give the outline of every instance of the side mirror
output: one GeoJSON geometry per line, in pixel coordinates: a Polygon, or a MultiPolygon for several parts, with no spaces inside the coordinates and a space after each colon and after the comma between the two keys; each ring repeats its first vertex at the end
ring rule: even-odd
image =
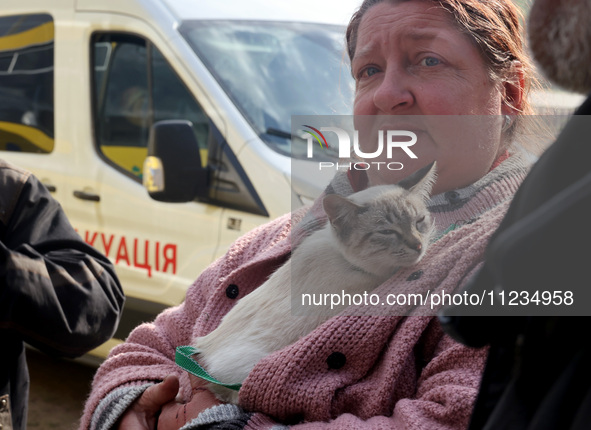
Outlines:
{"type": "Polygon", "coordinates": [[[167,120],[157,122],[151,127],[148,144],[148,155],[143,166],[143,184],[152,198],[159,201],[168,202],[186,202],[206,198],[208,193],[208,169],[202,167],[199,146],[190,121],[182,120],[167,120]]]}

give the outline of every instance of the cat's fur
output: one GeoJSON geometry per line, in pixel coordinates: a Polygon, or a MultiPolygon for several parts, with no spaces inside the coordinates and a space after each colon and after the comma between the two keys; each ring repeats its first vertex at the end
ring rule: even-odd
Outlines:
{"type": "MultiPolygon", "coordinates": [[[[261,358],[296,341],[342,310],[342,308],[328,309],[319,315],[292,316],[291,298],[306,294],[339,293],[343,291],[351,295],[370,291],[385,281],[400,267],[414,265],[421,259],[429,243],[432,230],[431,216],[424,203],[428,198],[435,176],[434,163],[415,173],[398,185],[388,185],[372,187],[354,194],[347,198],[336,195],[327,195],[322,203],[329,220],[326,226],[307,237],[293,253],[292,257],[262,285],[239,301],[213,332],[194,341],[200,353],[196,358],[215,378],[226,383],[241,383],[261,358]]],[[[221,400],[237,403],[239,393],[211,383],[209,387],[221,400]]]]}

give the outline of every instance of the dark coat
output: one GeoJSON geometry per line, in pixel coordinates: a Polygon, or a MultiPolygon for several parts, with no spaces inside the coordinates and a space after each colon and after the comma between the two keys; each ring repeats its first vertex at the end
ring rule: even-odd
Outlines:
{"type": "Polygon", "coordinates": [[[117,327],[124,300],[122,289],[109,260],[83,241],[70,224],[59,204],[51,196],[45,187],[31,174],[0,160],[0,351],[0,423],[6,424],[9,408],[15,430],[24,430],[26,425],[29,379],[25,360],[24,341],[49,354],[70,357],[80,356],[109,339],[117,327]]]}
{"type": "Polygon", "coordinates": [[[481,309],[446,309],[440,318],[446,330],[459,341],[472,346],[491,345],[479,395],[474,411],[470,429],[530,429],[591,429],[591,351],[588,331],[591,311],[591,281],[589,269],[591,260],[591,116],[591,96],[577,111],[555,142],[540,158],[521,185],[502,223],[491,239],[487,252],[485,265],[467,285],[467,291],[479,294],[483,291],[504,291],[506,295],[511,291],[527,291],[531,298],[536,291],[562,292],[573,291],[572,304],[557,306],[530,305],[481,309]],[[493,316],[465,316],[476,313],[488,313],[493,316]]]}

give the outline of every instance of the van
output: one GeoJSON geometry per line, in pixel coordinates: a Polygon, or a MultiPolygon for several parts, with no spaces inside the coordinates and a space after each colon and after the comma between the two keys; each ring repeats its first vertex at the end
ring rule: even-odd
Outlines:
{"type": "Polygon", "coordinates": [[[315,165],[291,144],[290,115],[350,114],[353,85],[344,53],[344,25],[329,24],[330,15],[320,14],[302,7],[296,14],[289,2],[226,0],[220,2],[192,0],[21,0],[2,5],[0,20],[0,157],[32,171],[60,202],[79,235],[113,261],[127,298],[122,320],[115,338],[91,353],[102,358],[139,323],[152,320],[163,308],[180,304],[190,283],[240,236],[255,227],[313,200],[325,186],[304,173],[315,165]],[[176,173],[178,194],[163,191],[157,175],[172,187],[176,173]],[[150,145],[150,151],[165,151],[147,162],[148,178],[143,169],[150,145]]]}

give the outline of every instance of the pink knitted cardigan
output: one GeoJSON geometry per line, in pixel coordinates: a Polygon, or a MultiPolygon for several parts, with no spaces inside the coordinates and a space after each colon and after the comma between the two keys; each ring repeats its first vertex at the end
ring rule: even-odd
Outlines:
{"type": "MultiPolygon", "coordinates": [[[[307,336],[260,361],[244,383],[240,393],[240,404],[246,411],[255,411],[246,428],[258,429],[271,428],[274,423],[294,423],[295,428],[308,429],[463,429],[467,426],[486,357],[486,350],[470,349],[455,342],[444,333],[434,316],[391,316],[357,315],[334,317],[307,336]],[[337,370],[328,365],[329,357],[336,352],[345,357],[345,364],[337,370]]],[[[181,394],[186,399],[190,392],[189,377],[174,364],[175,348],[213,330],[235,302],[261,284],[290,255],[292,216],[286,215],[245,235],[199,277],[188,290],[185,303],[165,311],[152,323],[144,324],[135,329],[124,343],[113,349],[109,357],[97,371],[79,428],[88,429],[97,406],[108,394],[119,387],[133,386],[160,381],[168,374],[176,373],[181,381],[181,394]],[[239,298],[231,298],[225,293],[229,285],[238,286],[239,298]]],[[[392,291],[399,289],[456,291],[481,264],[488,239],[498,225],[527,169],[522,162],[511,157],[475,184],[464,189],[434,197],[430,205],[439,232],[450,230],[432,245],[418,266],[399,271],[381,287],[392,291]]]]}

